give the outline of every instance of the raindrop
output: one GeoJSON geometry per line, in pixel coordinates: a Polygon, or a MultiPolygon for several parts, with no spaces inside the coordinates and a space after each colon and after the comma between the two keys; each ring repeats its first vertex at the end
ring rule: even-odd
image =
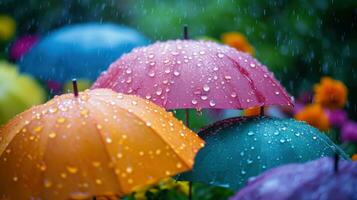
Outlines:
{"type": "Polygon", "coordinates": [[[108,144],[112,143],[112,139],[108,137],[107,139],[106,137],[106,141],[108,144]]]}
{"type": "Polygon", "coordinates": [[[133,73],[132,72],[131,68],[127,68],[129,69],[126,69],[126,73],[129,74],[133,73]]]}
{"type": "Polygon", "coordinates": [[[48,180],[44,180],[44,187],[46,188],[50,188],[52,186],[52,182],[48,180]]]}
{"type": "Polygon", "coordinates": [[[56,137],[56,133],[54,132],[50,132],[49,134],[49,138],[55,138],[56,137]]]}
{"type": "Polygon", "coordinates": [[[247,163],[249,164],[253,163],[253,160],[249,159],[247,159],[247,163]]]}
{"type": "Polygon", "coordinates": [[[241,169],[241,174],[244,175],[246,174],[246,171],[242,170],[241,169]]]}
{"type": "Polygon", "coordinates": [[[274,93],[277,95],[281,94],[277,91],[274,93]]]}
{"type": "Polygon", "coordinates": [[[280,132],[276,131],[275,130],[274,135],[279,135],[279,133],[280,132]]]}
{"type": "Polygon", "coordinates": [[[208,97],[204,95],[202,96],[201,97],[202,100],[207,100],[208,97]]]}
{"type": "Polygon", "coordinates": [[[13,181],[16,182],[18,181],[18,177],[14,176],[16,177],[13,177],[13,181]]]}
{"type": "Polygon", "coordinates": [[[147,123],[146,121],[146,126],[151,127],[152,123],[148,121],[147,123]]]}
{"type": "Polygon", "coordinates": [[[153,71],[152,71],[148,73],[149,77],[154,77],[155,76],[155,72],[153,71]]]}
{"type": "Polygon", "coordinates": [[[281,144],[282,143],[285,143],[286,140],[282,138],[283,139],[280,139],[281,144]]]}
{"type": "Polygon", "coordinates": [[[127,167],[126,170],[127,173],[132,173],[133,171],[132,167],[127,167]]]}
{"type": "Polygon", "coordinates": [[[210,88],[206,83],[203,87],[203,89],[206,93],[207,92],[211,89],[210,88]]]}
{"type": "Polygon", "coordinates": [[[199,102],[198,101],[194,99],[190,102],[194,105],[195,105],[199,102]]]}
{"type": "Polygon", "coordinates": [[[204,55],[205,53],[205,51],[200,51],[199,54],[204,55]]]}
{"type": "Polygon", "coordinates": [[[256,65],[254,63],[250,63],[250,67],[255,68],[256,65]]]}
{"type": "Polygon", "coordinates": [[[231,80],[231,76],[227,75],[223,77],[227,80],[231,80]]]}
{"type": "Polygon", "coordinates": [[[223,58],[224,56],[224,54],[220,53],[219,53],[216,55],[220,58],[223,58]]]}
{"type": "Polygon", "coordinates": [[[162,89],[160,88],[156,91],[156,95],[160,96],[162,93],[162,89]]]}
{"type": "Polygon", "coordinates": [[[231,96],[233,98],[237,97],[237,95],[234,91],[233,93],[232,91],[231,96]]]}
{"type": "Polygon", "coordinates": [[[96,181],[96,184],[101,185],[102,183],[101,179],[96,179],[95,183],[96,181]]]}
{"type": "Polygon", "coordinates": [[[176,71],[174,71],[174,75],[177,76],[181,75],[180,74],[180,72],[176,71]]]}
{"type": "Polygon", "coordinates": [[[61,123],[60,124],[65,122],[66,119],[62,117],[61,117],[57,119],[57,123],[61,123]]]}
{"type": "Polygon", "coordinates": [[[210,100],[209,105],[212,107],[214,107],[216,104],[214,100],[210,100]]]}
{"type": "Polygon", "coordinates": [[[253,131],[249,131],[247,134],[250,136],[254,135],[254,132],[253,131]]]}
{"type": "Polygon", "coordinates": [[[68,172],[72,173],[73,174],[77,173],[78,169],[77,167],[73,166],[67,166],[66,168],[68,172]]]}

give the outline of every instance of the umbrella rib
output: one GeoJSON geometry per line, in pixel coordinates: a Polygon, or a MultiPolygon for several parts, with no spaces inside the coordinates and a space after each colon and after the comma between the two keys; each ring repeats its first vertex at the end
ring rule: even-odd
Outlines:
{"type": "MultiPolygon", "coordinates": [[[[97,130],[97,132],[99,135],[100,140],[105,150],[104,150],[109,162],[111,161],[111,158],[108,152],[108,150],[102,137],[103,134],[102,134],[101,130],[97,130]]],[[[121,189],[124,188],[120,181],[118,177],[116,177],[117,182],[119,187],[118,189],[120,190],[121,194],[125,194],[125,192],[121,189]]],[[[96,122],[96,118],[95,118],[91,116],[92,117],[90,117],[93,123],[97,126],[99,124],[96,122]]],[[[89,109],[88,106],[85,105],[86,108],[90,110],[91,109],[93,109],[93,107],[89,109]]],[[[115,174],[115,171],[112,170],[114,174],[115,174]]],[[[94,193],[93,195],[95,195],[94,193]]]]}
{"type": "Polygon", "coordinates": [[[264,105],[265,101],[265,97],[257,90],[254,82],[249,76],[249,74],[245,69],[241,67],[239,63],[237,62],[232,58],[229,55],[225,54],[226,55],[228,59],[232,61],[236,67],[240,72],[247,80],[248,81],[251,88],[254,92],[254,94],[256,97],[258,101],[261,105],[260,106],[264,105]]]}
{"type": "MultiPolygon", "coordinates": [[[[189,164],[185,162],[187,161],[181,157],[179,153],[175,151],[175,149],[171,147],[171,144],[170,146],[172,150],[178,157],[179,158],[183,161],[188,168],[191,168],[189,164]]],[[[147,122],[139,116],[137,115],[133,112],[130,113],[138,119],[145,124],[147,122]]],[[[163,141],[165,142],[163,143],[169,144],[161,135],[157,134],[156,135],[163,141]]],[[[124,108],[120,106],[120,103],[117,107],[122,110],[126,112],[128,111],[124,108]]],[[[157,131],[152,127],[152,126],[148,127],[155,133],[159,132],[157,131]]],[[[99,100],[105,103],[106,101],[107,100],[101,99],[99,96],[98,99],[99,100]]]]}
{"type": "MultiPolygon", "coordinates": [[[[278,87],[277,87],[280,91],[290,104],[294,104],[291,102],[291,98],[287,95],[287,93],[282,86],[278,87]]],[[[269,71],[263,70],[263,68],[261,67],[257,67],[258,69],[265,72],[266,74],[267,72],[267,76],[272,83],[276,82],[271,76],[269,71]]]]}

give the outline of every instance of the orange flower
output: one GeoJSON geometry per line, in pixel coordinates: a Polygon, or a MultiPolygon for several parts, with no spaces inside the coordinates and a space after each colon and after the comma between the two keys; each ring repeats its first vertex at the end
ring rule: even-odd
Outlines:
{"type": "Polygon", "coordinates": [[[254,55],[254,49],[252,45],[250,44],[245,36],[238,32],[228,32],[221,35],[221,39],[223,43],[235,48],[235,49],[254,55]]]}
{"type": "Polygon", "coordinates": [[[352,155],[351,159],[352,157],[352,161],[357,161],[357,154],[353,154],[355,155],[352,155]]]}
{"type": "Polygon", "coordinates": [[[340,108],[344,106],[347,100],[347,92],[348,94],[347,88],[341,81],[335,80],[328,77],[323,77],[320,82],[320,83],[315,85],[314,90],[315,90],[314,101],[319,104],[320,104],[324,107],[330,108],[331,109],[340,108]]]}
{"type": "Polygon", "coordinates": [[[322,107],[318,104],[312,104],[307,106],[306,106],[300,111],[295,115],[295,119],[302,121],[304,121],[313,126],[321,130],[321,131],[325,131],[329,129],[330,125],[328,119],[328,118],[322,107]]]}
{"type": "Polygon", "coordinates": [[[251,108],[245,109],[244,112],[244,116],[256,116],[260,115],[261,107],[253,107],[251,108]]]}

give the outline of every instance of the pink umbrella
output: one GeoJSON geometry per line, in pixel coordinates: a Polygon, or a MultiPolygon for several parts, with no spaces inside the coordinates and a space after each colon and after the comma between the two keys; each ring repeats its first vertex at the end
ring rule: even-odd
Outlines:
{"type": "Polygon", "coordinates": [[[112,63],[107,71],[102,73],[91,88],[110,88],[118,92],[138,95],[168,109],[200,108],[242,109],[259,106],[278,105],[292,105],[291,98],[285,90],[269,71],[266,67],[248,54],[238,51],[233,48],[210,41],[177,40],[173,41],[159,42],[148,46],[134,49],[131,53],[124,55],[116,61],[112,63]]]}

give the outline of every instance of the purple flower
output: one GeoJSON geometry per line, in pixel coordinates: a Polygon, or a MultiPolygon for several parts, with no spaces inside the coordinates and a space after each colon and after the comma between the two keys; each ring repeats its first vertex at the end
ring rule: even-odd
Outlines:
{"type": "Polygon", "coordinates": [[[357,141],[357,123],[352,121],[349,121],[344,124],[342,128],[341,135],[343,141],[357,141]]]}
{"type": "Polygon", "coordinates": [[[336,127],[341,127],[347,122],[348,118],[347,114],[344,110],[340,109],[336,109],[338,110],[330,110],[330,111],[326,113],[328,113],[328,117],[330,124],[331,124],[336,127]]]}
{"type": "Polygon", "coordinates": [[[10,57],[13,59],[17,60],[23,56],[38,40],[38,36],[34,35],[27,35],[17,39],[11,46],[10,51],[10,57]]]}

